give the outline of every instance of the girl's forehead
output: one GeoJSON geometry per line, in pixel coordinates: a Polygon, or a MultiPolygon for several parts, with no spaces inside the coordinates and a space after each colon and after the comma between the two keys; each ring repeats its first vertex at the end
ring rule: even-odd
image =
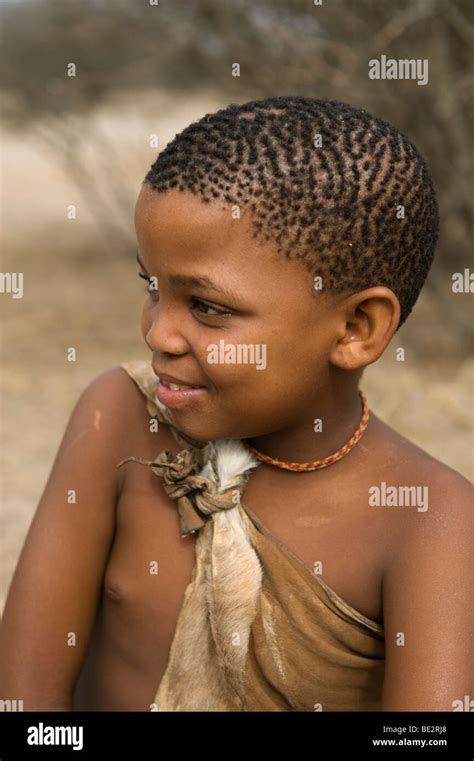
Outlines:
{"type": "MultiPolygon", "coordinates": [[[[252,295],[262,301],[275,302],[281,304],[298,302],[302,309],[308,297],[314,307],[314,278],[301,261],[290,260],[278,251],[275,243],[254,238],[250,215],[236,219],[232,217],[231,208],[219,203],[206,203],[189,191],[172,190],[161,194],[149,187],[144,187],[137,202],[136,224],[141,260],[145,260],[150,270],[159,269],[164,273],[206,275],[224,285],[252,295]]],[[[320,293],[318,303],[322,301],[320,293]]]]}
{"type": "MultiPolygon", "coordinates": [[[[189,191],[170,190],[164,193],[159,193],[151,188],[144,186],[137,200],[135,212],[135,224],[138,238],[143,241],[143,247],[148,249],[190,251],[197,255],[211,252],[221,256],[225,253],[237,255],[246,252],[251,252],[264,245],[253,237],[252,221],[248,211],[242,210],[241,216],[236,217],[235,208],[220,201],[207,203],[189,191]]],[[[265,246],[270,253],[274,246],[270,243],[265,246]]]]}
{"type": "Polygon", "coordinates": [[[187,275],[207,276],[221,285],[239,291],[242,297],[244,293],[256,295],[262,300],[283,302],[294,298],[301,300],[305,291],[310,296],[313,289],[312,276],[300,262],[290,261],[276,250],[275,243],[259,241],[252,237],[252,228],[247,220],[235,220],[218,204],[205,204],[190,193],[171,191],[161,194],[147,188],[137,203],[137,234],[140,258],[146,269],[152,273],[159,270],[164,277],[187,275]]]}

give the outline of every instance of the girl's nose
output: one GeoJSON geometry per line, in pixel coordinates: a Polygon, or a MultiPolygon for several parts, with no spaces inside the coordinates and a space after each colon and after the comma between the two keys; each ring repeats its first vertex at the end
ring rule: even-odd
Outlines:
{"type": "Polygon", "coordinates": [[[156,304],[151,313],[143,315],[142,325],[144,338],[147,345],[154,353],[173,354],[181,355],[189,351],[189,345],[182,332],[179,325],[180,320],[175,310],[156,304]]]}

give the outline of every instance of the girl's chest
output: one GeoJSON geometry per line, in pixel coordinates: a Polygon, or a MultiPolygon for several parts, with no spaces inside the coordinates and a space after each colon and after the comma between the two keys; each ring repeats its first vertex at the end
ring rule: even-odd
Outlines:
{"type": "Polygon", "coordinates": [[[125,481],[116,511],[116,531],[103,582],[103,622],[122,637],[124,648],[134,649],[131,658],[139,670],[150,664],[150,654],[154,654],[157,664],[164,667],[175,630],[185,591],[192,578],[195,556],[195,535],[181,537],[177,503],[166,495],[160,482],[150,469],[139,465],[133,465],[134,473],[130,473],[125,481]]]}
{"type": "MultiPolygon", "coordinates": [[[[177,502],[166,495],[160,480],[145,466],[133,465],[128,472],[117,508],[117,530],[104,577],[103,601],[107,611],[127,622],[126,632],[140,631],[140,636],[164,652],[169,650],[186,588],[191,580],[195,561],[195,535],[181,536],[177,502]]],[[[380,523],[362,520],[363,509],[337,510],[335,505],[320,502],[310,493],[276,490],[251,477],[244,492],[243,502],[274,536],[314,573],[319,575],[345,602],[370,619],[377,621],[382,619],[381,592],[381,568],[383,557],[380,523]]]]}

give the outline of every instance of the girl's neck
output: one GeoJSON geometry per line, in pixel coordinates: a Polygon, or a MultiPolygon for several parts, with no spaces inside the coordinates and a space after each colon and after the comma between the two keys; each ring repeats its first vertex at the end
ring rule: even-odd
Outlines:
{"type": "Polygon", "coordinates": [[[285,429],[248,439],[247,443],[262,453],[278,460],[294,462],[312,462],[330,455],[347,443],[359,426],[362,412],[362,405],[357,385],[335,398],[327,394],[311,409],[294,425],[285,429]]]}

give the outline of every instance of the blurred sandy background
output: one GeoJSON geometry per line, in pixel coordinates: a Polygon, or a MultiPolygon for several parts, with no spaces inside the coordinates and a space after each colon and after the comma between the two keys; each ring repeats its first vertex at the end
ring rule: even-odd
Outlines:
{"type": "Polygon", "coordinates": [[[149,146],[150,134],[158,135],[159,151],[180,130],[206,113],[235,102],[279,94],[298,94],[346,100],[394,123],[414,140],[431,166],[441,205],[442,235],[435,265],[414,311],[381,360],[365,371],[363,387],[376,414],[431,454],[469,478],[473,478],[473,412],[472,295],[451,292],[452,273],[473,266],[469,248],[472,213],[469,191],[472,165],[470,109],[474,73],[469,68],[469,43],[472,33],[468,2],[359,2],[356,10],[348,0],[316,8],[309,2],[237,2],[224,7],[216,0],[190,0],[184,4],[80,1],[2,3],[2,93],[1,220],[2,272],[24,272],[24,298],[1,294],[1,416],[0,611],[23,543],[70,413],[82,389],[99,373],[125,359],[149,356],[138,330],[144,283],[136,277],[133,207],[143,178],[158,150],[149,146]],[[384,53],[388,56],[429,58],[430,83],[424,88],[413,82],[373,82],[367,78],[367,61],[384,53]],[[77,363],[68,363],[65,352],[71,345],[77,349],[77,363]],[[65,66],[75,61],[78,76],[68,79],[65,66]],[[233,61],[241,63],[241,77],[233,78],[230,72],[233,61]],[[67,220],[66,206],[77,206],[77,220],[67,220]],[[405,348],[406,362],[396,362],[396,348],[405,348]]]}

